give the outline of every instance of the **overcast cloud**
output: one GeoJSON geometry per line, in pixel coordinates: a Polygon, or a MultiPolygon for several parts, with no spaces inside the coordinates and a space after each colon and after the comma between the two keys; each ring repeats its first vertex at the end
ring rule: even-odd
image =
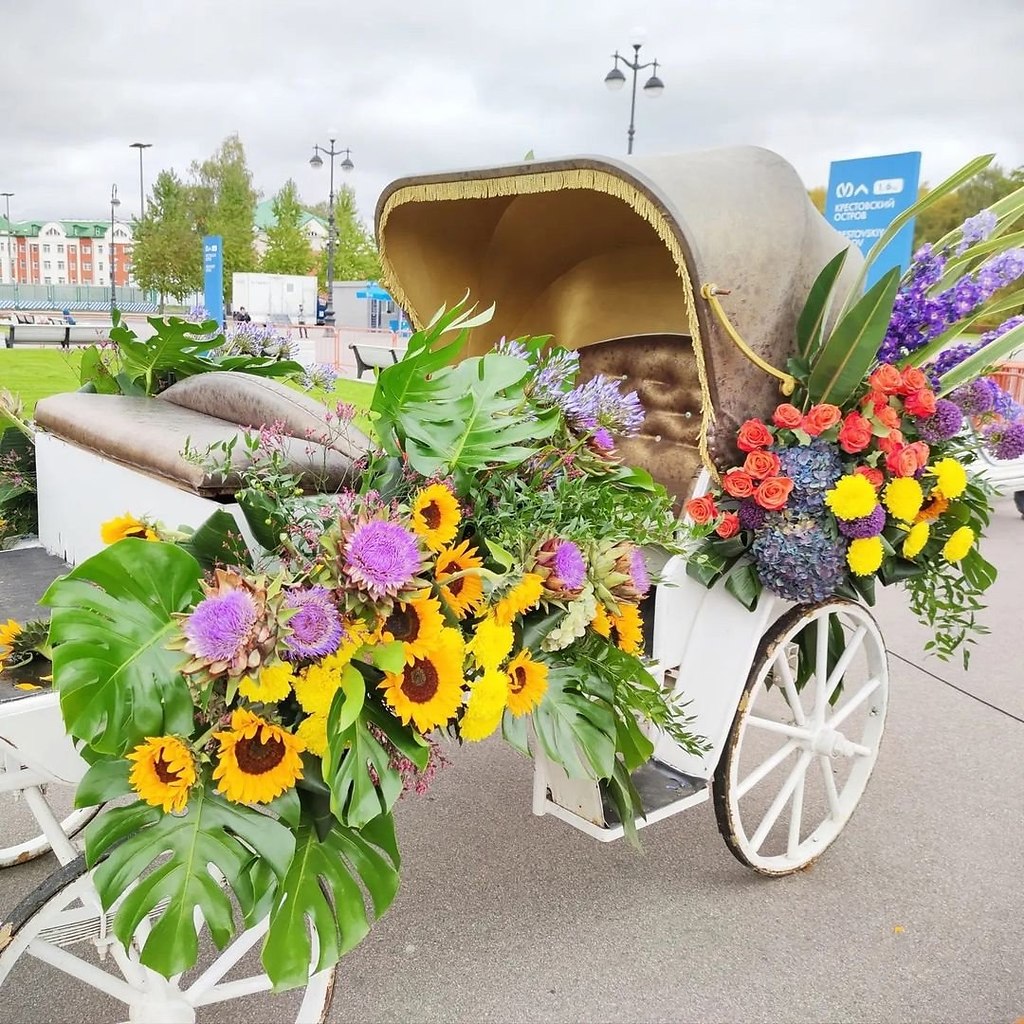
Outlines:
{"type": "Polygon", "coordinates": [[[663,153],[743,143],[767,146],[791,160],[809,186],[825,183],[830,160],[917,149],[923,152],[923,178],[934,183],[976,154],[992,151],[1006,168],[1024,164],[1024,0],[512,0],[506,3],[434,0],[353,4],[323,0],[0,0],[0,35],[5,85],[0,118],[0,191],[13,191],[11,217],[104,217],[111,183],[118,182],[128,216],[138,208],[138,162],[131,141],[153,142],[145,157],[147,184],[163,166],[184,172],[191,160],[209,155],[228,133],[240,133],[258,187],[266,197],[292,176],[308,202],[327,197],[327,174],[308,167],[312,145],[337,127],[340,145],[351,147],[356,169],[348,178],[367,221],[385,183],[407,173],[517,161],[532,148],[538,159],[576,153],[624,155],[629,109],[628,87],[613,95],[602,84],[614,48],[627,49],[634,25],[648,30],[642,59],[658,58],[666,89],[660,98],[637,97],[637,154],[663,153]]]}

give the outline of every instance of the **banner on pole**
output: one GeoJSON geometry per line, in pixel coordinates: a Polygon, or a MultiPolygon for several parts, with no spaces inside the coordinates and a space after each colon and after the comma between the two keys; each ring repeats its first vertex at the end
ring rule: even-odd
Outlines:
{"type": "Polygon", "coordinates": [[[223,282],[223,245],[221,236],[204,236],[202,240],[203,244],[204,276],[204,303],[210,318],[220,324],[224,323],[223,282]]]}

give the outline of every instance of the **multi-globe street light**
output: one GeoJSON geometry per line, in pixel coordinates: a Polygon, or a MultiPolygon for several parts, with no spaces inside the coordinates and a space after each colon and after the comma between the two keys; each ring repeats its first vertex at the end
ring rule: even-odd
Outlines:
{"type": "MultiPolygon", "coordinates": [[[[12,192],[0,192],[0,197],[4,198],[5,202],[6,252],[10,267],[11,277],[12,281],[17,289],[17,278],[15,268],[15,262],[12,252],[12,239],[13,235],[10,217],[10,199],[16,194],[12,192]]],[[[2,273],[0,273],[0,280],[2,280],[2,273]]]]}
{"type": "Polygon", "coordinates": [[[320,154],[327,156],[330,160],[328,235],[327,292],[327,300],[324,316],[325,325],[333,327],[335,318],[333,303],[333,288],[336,229],[334,209],[335,194],[334,185],[334,158],[344,155],[341,165],[343,172],[348,173],[354,168],[348,148],[335,148],[336,131],[330,130],[330,147],[325,147],[318,144],[314,144],[314,152],[309,162],[314,169],[322,168],[324,161],[320,154]]]}
{"type": "Polygon", "coordinates": [[[140,197],[140,221],[145,215],[144,191],[143,168],[143,153],[144,149],[153,147],[151,143],[133,142],[129,148],[138,148],[139,156],[139,175],[140,197]]]}
{"type": "Polygon", "coordinates": [[[110,203],[111,209],[111,224],[109,250],[110,298],[111,315],[116,310],[115,260],[114,230],[115,226],[115,210],[120,204],[117,185],[112,184],[110,203]]]}
{"type": "Polygon", "coordinates": [[[638,71],[651,67],[652,73],[643,87],[644,94],[655,98],[663,92],[664,84],[657,73],[658,63],[656,59],[646,63],[640,63],[640,50],[643,44],[643,39],[639,32],[635,32],[631,41],[633,52],[632,60],[616,51],[613,55],[614,65],[605,77],[605,83],[610,90],[617,91],[625,85],[626,77],[619,68],[620,61],[632,71],[632,90],[629,126],[627,136],[628,140],[627,153],[632,155],[635,130],[635,107],[638,71]]]}

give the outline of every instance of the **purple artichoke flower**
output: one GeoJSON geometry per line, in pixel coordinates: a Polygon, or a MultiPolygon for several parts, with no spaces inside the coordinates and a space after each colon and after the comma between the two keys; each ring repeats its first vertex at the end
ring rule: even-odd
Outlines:
{"type": "Polygon", "coordinates": [[[393,597],[415,578],[421,567],[421,554],[417,539],[413,533],[399,524],[383,520],[372,520],[356,527],[345,548],[346,573],[353,584],[365,590],[372,598],[393,597]]]}
{"type": "Polygon", "coordinates": [[[250,640],[258,615],[256,606],[250,594],[244,590],[229,590],[223,593],[212,595],[203,599],[183,622],[182,630],[189,642],[186,649],[197,657],[214,662],[232,662],[250,640]]]}
{"type": "Polygon", "coordinates": [[[289,659],[319,659],[338,650],[343,633],[340,617],[327,589],[318,586],[289,593],[285,599],[285,607],[298,609],[286,622],[292,633],[285,638],[285,657],[289,659]]]}

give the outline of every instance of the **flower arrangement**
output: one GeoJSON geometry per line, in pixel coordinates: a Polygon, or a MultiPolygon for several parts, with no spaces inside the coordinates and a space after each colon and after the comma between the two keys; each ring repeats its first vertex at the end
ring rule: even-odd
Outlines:
{"type": "Polygon", "coordinates": [[[127,515],[102,526],[109,546],[48,590],[55,679],[69,733],[83,742],[91,767],[78,792],[83,804],[132,795],[136,800],[107,810],[87,834],[87,855],[104,905],[114,904],[130,879],[144,878],[114,918],[114,931],[127,942],[143,913],[156,917],[141,960],[167,976],[187,969],[197,956],[193,909],[200,905],[218,943],[233,934],[232,893],[247,924],[270,914],[262,962],[277,988],[306,983],[315,932],[318,970],[358,942],[396,894],[399,862],[391,811],[403,791],[422,791],[443,760],[438,741],[477,742],[497,733],[526,753],[534,744],[572,776],[599,781],[630,824],[640,806],[628,774],[651,757],[655,729],[695,752],[704,748],[681,707],[664,693],[645,665],[642,604],[653,582],[644,546],[672,545],[677,522],[667,495],[645,472],[618,464],[614,437],[637,431],[644,414],[636,395],[601,376],[577,385],[578,358],[538,337],[502,342],[492,352],[451,365],[469,327],[486,322],[458,306],[413,337],[403,361],[380,372],[371,409],[379,446],[365,455],[356,489],[308,496],[273,458],[273,432],[265,428],[250,441],[256,455],[244,484],[246,515],[267,549],[258,559],[241,546],[233,520],[222,512],[191,535],[127,515]],[[225,885],[212,883],[208,865],[215,866],[225,885]]]}

